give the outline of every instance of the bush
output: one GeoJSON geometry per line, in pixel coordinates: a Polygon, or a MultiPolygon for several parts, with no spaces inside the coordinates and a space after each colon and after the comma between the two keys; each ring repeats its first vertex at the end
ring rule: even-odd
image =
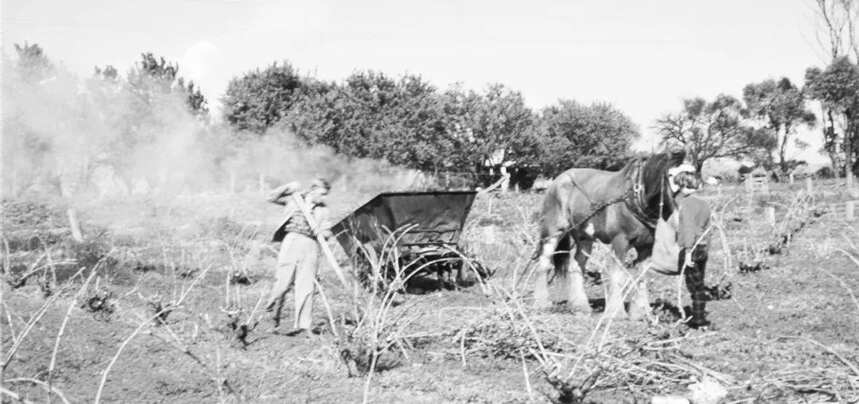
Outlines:
{"type": "Polygon", "coordinates": [[[820,179],[828,179],[835,178],[835,173],[830,167],[826,166],[819,169],[815,172],[815,177],[816,177],[820,179]]]}

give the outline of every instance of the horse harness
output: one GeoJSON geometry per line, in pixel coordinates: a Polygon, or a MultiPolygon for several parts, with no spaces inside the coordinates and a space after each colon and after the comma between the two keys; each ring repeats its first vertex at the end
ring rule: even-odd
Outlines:
{"type": "Polygon", "coordinates": [[[625,201],[627,206],[636,218],[653,231],[657,224],[659,218],[662,214],[664,203],[664,178],[660,178],[660,195],[659,216],[655,219],[650,219],[642,207],[646,206],[646,196],[644,191],[643,172],[643,160],[638,160],[632,176],[634,180],[632,188],[632,198],[626,198],[625,201]]]}
{"type": "MultiPolygon", "coordinates": [[[[582,187],[569,175],[568,176],[572,184],[581,191],[588,200],[591,208],[588,214],[582,219],[569,228],[577,228],[592,218],[598,213],[609,206],[620,202],[624,202],[636,218],[647,226],[651,230],[655,229],[658,219],[654,220],[649,218],[642,207],[646,203],[644,190],[643,177],[643,159],[637,159],[631,174],[627,177],[632,179],[633,185],[627,188],[623,194],[615,198],[596,204],[590,198],[582,187]]],[[[662,194],[660,197],[660,217],[664,203],[662,194]]],[[[663,181],[660,186],[665,186],[663,181]]]]}

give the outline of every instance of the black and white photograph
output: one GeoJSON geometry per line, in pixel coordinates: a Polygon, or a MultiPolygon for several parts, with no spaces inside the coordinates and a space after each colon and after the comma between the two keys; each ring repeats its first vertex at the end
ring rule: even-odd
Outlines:
{"type": "Polygon", "coordinates": [[[0,403],[625,403],[676,404],[859,403],[859,0],[564,0],[313,1],[271,0],[3,0],[0,9],[0,403]]]}

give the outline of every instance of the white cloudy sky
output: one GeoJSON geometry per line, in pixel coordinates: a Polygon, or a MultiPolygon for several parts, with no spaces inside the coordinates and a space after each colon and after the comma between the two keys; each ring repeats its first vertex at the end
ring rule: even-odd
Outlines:
{"type": "MultiPolygon", "coordinates": [[[[806,67],[824,64],[826,59],[815,37],[814,0],[699,1],[685,0],[648,1],[644,0],[398,1],[151,0],[145,1],[106,0],[2,0],[2,52],[13,53],[11,44],[27,41],[41,44],[53,59],[82,74],[90,74],[94,65],[112,64],[125,71],[144,51],[150,51],[180,62],[180,73],[197,81],[214,105],[232,76],[286,58],[299,69],[323,79],[342,79],[356,69],[376,69],[390,74],[415,73],[443,88],[456,81],[476,90],[497,81],[521,91],[530,105],[538,109],[562,98],[584,102],[609,101],[627,113],[641,126],[646,140],[652,138],[652,124],[661,114],[677,110],[683,97],[712,97],[721,92],[740,96],[744,84],[783,75],[800,84],[806,67]]],[[[819,130],[802,134],[818,149],[819,130]]],[[[823,158],[810,151],[798,156],[813,160],[823,158]]]]}

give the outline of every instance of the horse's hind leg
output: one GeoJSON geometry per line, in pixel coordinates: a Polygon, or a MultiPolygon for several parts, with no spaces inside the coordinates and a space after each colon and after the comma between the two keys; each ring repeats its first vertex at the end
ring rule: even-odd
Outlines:
{"type": "Polygon", "coordinates": [[[556,295],[565,299],[569,294],[569,281],[568,283],[569,275],[570,253],[572,246],[572,237],[568,234],[567,234],[560,238],[554,254],[552,258],[555,271],[555,280],[559,293],[556,295]]]}
{"type": "Polygon", "coordinates": [[[534,308],[543,309],[551,307],[551,302],[549,298],[548,283],[549,273],[553,268],[553,258],[560,238],[556,236],[550,236],[541,241],[540,253],[535,271],[534,308]]]}
{"type": "Polygon", "coordinates": [[[568,296],[568,304],[572,312],[591,314],[591,309],[584,285],[584,273],[588,259],[591,253],[593,244],[593,240],[585,238],[580,238],[575,241],[576,247],[575,258],[575,262],[568,270],[567,280],[568,296]]]}

